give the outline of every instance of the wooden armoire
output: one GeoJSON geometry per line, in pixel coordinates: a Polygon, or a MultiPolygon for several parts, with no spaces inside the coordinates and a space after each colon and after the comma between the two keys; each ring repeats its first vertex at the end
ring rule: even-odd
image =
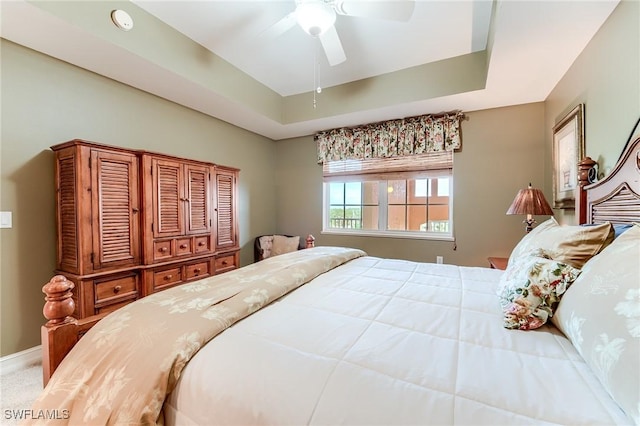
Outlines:
{"type": "Polygon", "coordinates": [[[55,154],[56,208],[57,224],[57,272],[74,282],[75,316],[81,318],[114,310],[144,296],[179,284],[235,269],[239,264],[239,248],[237,214],[237,182],[239,170],[210,163],[143,151],[120,148],[82,140],[73,140],[51,147],[55,154]]]}

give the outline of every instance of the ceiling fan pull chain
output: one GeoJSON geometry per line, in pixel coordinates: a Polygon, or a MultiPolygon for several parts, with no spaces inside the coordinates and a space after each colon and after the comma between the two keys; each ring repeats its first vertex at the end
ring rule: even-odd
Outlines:
{"type": "Polygon", "coordinates": [[[316,78],[315,87],[314,89],[319,95],[322,91],[320,80],[320,67],[318,51],[321,45],[319,40],[318,38],[318,42],[316,44],[316,56],[315,60],[316,68],[316,78]]]}
{"type": "Polygon", "coordinates": [[[313,108],[316,109],[317,105],[316,97],[316,93],[320,93],[319,86],[319,76],[317,56],[319,40],[317,37],[314,37],[315,41],[314,42],[314,50],[313,73],[313,108]]]}

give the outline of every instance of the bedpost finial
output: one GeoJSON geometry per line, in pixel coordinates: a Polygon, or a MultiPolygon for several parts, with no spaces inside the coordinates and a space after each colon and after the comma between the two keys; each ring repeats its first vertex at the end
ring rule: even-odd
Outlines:
{"type": "Polygon", "coordinates": [[[76,285],[61,275],[55,275],[48,283],[43,286],[42,290],[45,295],[45,304],[43,308],[43,314],[48,321],[46,324],[48,326],[65,322],[71,320],[70,315],[72,315],[75,309],[75,303],[72,296],[72,290],[76,285]]]}
{"type": "Polygon", "coordinates": [[[306,248],[311,248],[315,247],[315,238],[313,235],[309,234],[306,238],[306,248]]]}

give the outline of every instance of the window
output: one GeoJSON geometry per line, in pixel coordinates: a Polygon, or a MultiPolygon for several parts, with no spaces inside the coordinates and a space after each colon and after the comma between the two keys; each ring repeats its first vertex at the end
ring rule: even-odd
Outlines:
{"type": "Polygon", "coordinates": [[[326,163],[324,167],[324,216],[323,232],[383,236],[442,239],[452,239],[452,196],[453,190],[452,157],[451,152],[443,156],[428,155],[423,158],[368,160],[361,161],[353,160],[326,163]]]}

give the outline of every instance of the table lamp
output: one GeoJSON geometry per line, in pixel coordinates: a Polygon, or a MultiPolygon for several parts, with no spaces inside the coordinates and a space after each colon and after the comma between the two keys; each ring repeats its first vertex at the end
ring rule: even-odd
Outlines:
{"type": "Polygon", "coordinates": [[[542,192],[538,189],[532,187],[530,182],[528,188],[519,190],[519,191],[506,213],[508,215],[527,215],[527,219],[522,222],[526,224],[526,233],[530,232],[533,228],[535,221],[532,216],[535,215],[549,215],[553,216],[553,212],[542,192]]]}

